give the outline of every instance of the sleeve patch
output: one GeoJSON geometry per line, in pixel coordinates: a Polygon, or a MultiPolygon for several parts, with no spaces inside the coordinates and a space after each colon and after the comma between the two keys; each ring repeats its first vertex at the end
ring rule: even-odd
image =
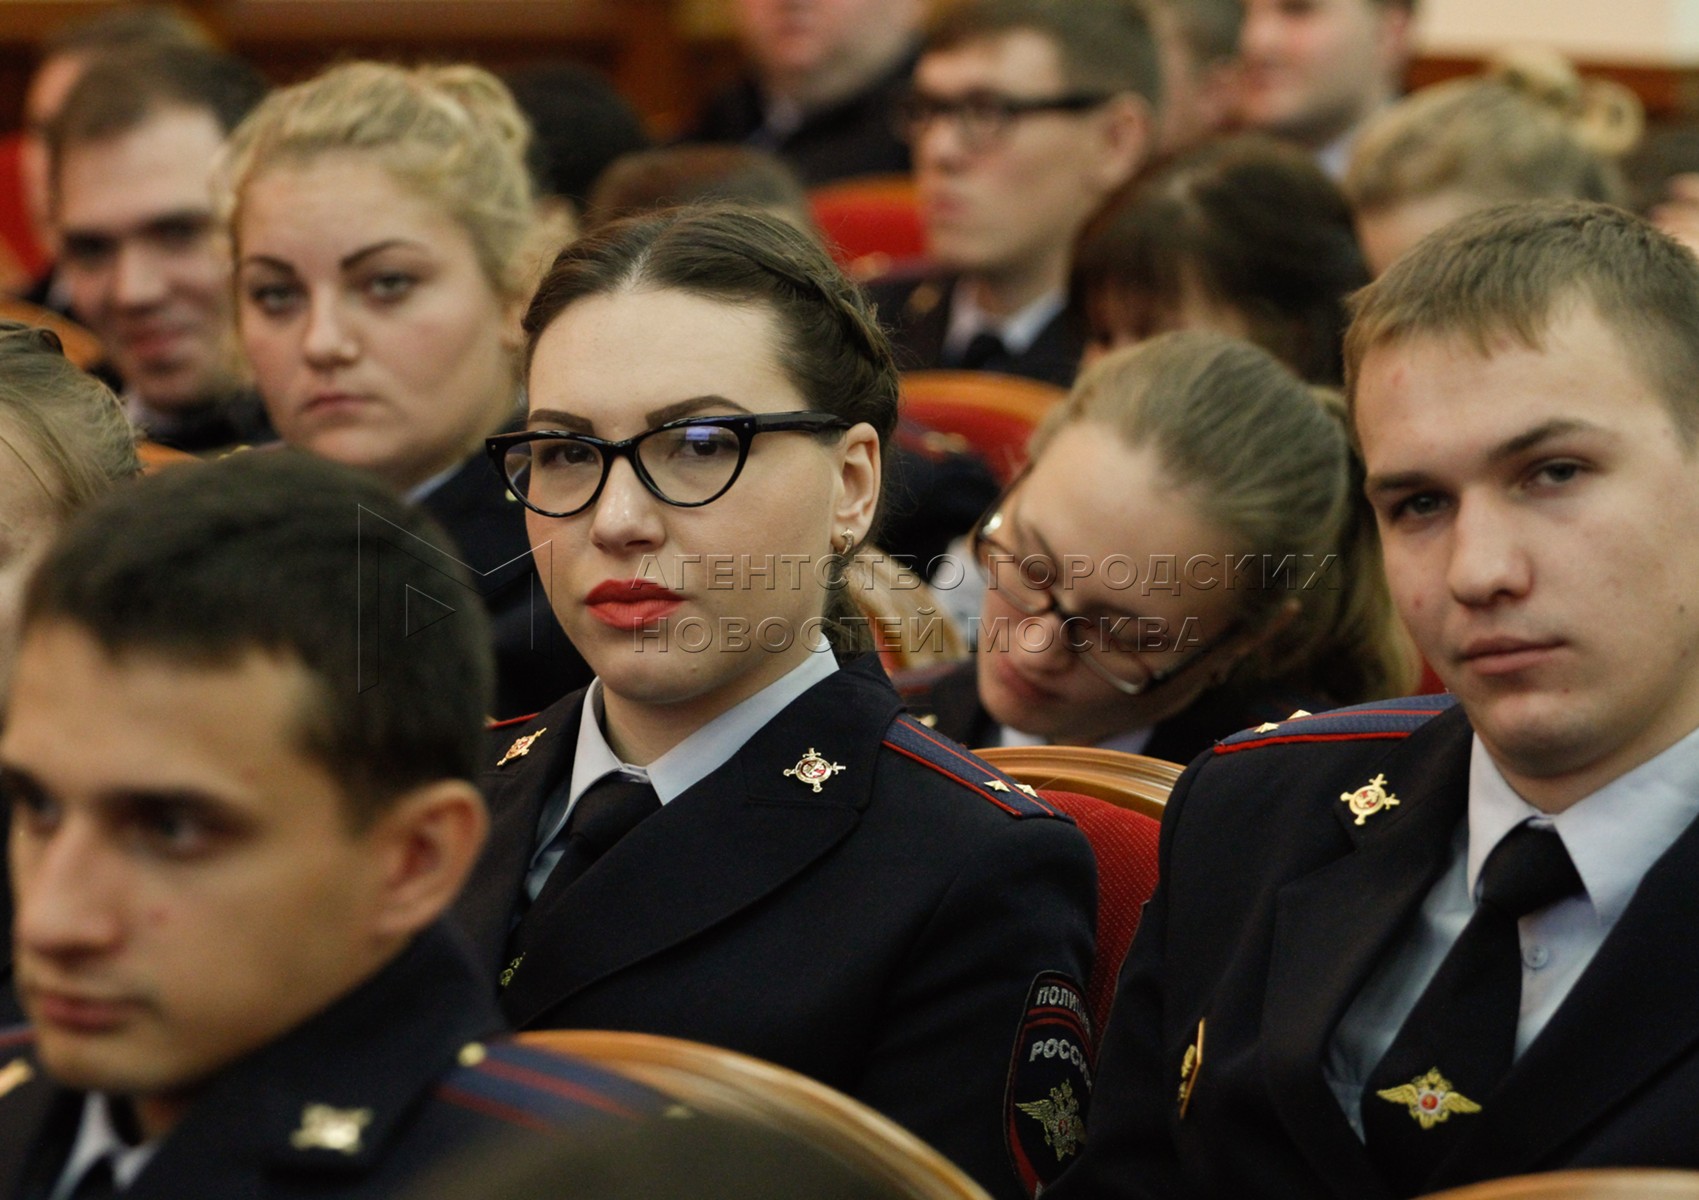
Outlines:
{"type": "Polygon", "coordinates": [[[1007,1143],[1013,1167],[1029,1195],[1048,1187],[1077,1157],[1084,1145],[1092,1082],[1092,1033],[1081,984],[1060,972],[1042,972],[1034,979],[1025,1002],[1007,1082],[1004,1114],[1007,1143]]]}

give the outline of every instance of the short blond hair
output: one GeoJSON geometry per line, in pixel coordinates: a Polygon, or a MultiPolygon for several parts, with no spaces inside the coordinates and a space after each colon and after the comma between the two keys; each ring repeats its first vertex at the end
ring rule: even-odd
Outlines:
{"type": "Polygon", "coordinates": [[[1370,121],[1355,145],[1343,184],[1348,200],[1358,211],[1371,211],[1445,192],[1465,193],[1484,205],[1520,199],[1569,198],[1621,203],[1626,189],[1616,160],[1634,146],[1643,130],[1643,109],[1630,90],[1609,80],[1582,79],[1567,61],[1551,51],[1529,49],[1505,52],[1480,76],[1448,81],[1418,91],[1370,121]]]}
{"type": "Polygon", "coordinates": [[[1351,300],[1353,318],[1345,339],[1346,396],[1353,405],[1363,358],[1373,348],[1415,337],[1461,338],[1485,356],[1507,341],[1539,351],[1554,320],[1577,304],[1589,305],[1622,342],[1627,357],[1665,399],[1677,427],[1690,444],[1699,436],[1699,402],[1692,383],[1699,375],[1699,262],[1689,250],[1639,217],[1605,204],[1557,200],[1497,206],[1466,216],[1426,239],[1351,300]]]}
{"type": "Polygon", "coordinates": [[[0,321],[0,442],[14,452],[45,493],[61,520],[114,486],[135,477],[140,469],[131,428],[116,397],[105,385],[64,358],[57,337],[49,331],[11,321],[0,321]]]}
{"type": "Polygon", "coordinates": [[[525,159],[531,129],[506,86],[494,74],[470,65],[407,68],[375,62],[354,62],[333,67],[313,79],[271,94],[233,133],[218,174],[219,204],[235,238],[245,189],[255,179],[279,166],[300,166],[328,154],[369,155],[403,185],[442,206],[469,234],[485,277],[503,300],[516,301],[526,298],[540,262],[534,242],[540,233],[532,181],[525,159]]]}

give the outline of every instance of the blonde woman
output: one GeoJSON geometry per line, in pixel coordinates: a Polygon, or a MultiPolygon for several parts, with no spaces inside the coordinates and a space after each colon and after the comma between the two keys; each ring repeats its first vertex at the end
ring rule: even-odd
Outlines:
{"type": "Polygon", "coordinates": [[[494,623],[498,664],[497,716],[531,713],[587,679],[586,669],[545,610],[525,538],[522,512],[480,453],[485,438],[518,418],[518,319],[535,274],[540,233],[525,159],[528,129],[506,88],[493,76],[475,67],[408,68],[355,62],[273,95],[234,132],[221,178],[235,249],[240,337],[273,423],[285,442],[319,456],[372,472],[424,507],[445,527],[478,577],[494,623]]]}
{"type": "Polygon", "coordinates": [[[1528,199],[1569,198],[1623,204],[1626,190],[1617,160],[1638,142],[1644,123],[1642,106],[1631,91],[1611,81],[1581,78],[1564,58],[1547,50],[1525,49],[1504,53],[1482,75],[1435,85],[1412,95],[1371,121],[1356,144],[1344,182],[1366,258],[1376,276],[1425,235],[1463,215],[1499,203],[1528,199]]]}

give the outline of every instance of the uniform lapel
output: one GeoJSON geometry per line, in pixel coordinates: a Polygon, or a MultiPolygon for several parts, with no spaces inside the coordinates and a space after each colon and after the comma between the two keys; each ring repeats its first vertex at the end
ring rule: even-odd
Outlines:
{"type": "Polygon", "coordinates": [[[501,998],[506,1016],[517,1027],[524,1027],[586,986],[703,933],[759,901],[808,868],[854,829],[871,798],[881,734],[901,706],[872,657],[839,671],[803,695],[751,739],[732,759],[638,826],[570,887],[542,896],[525,918],[522,936],[530,948],[501,998]],[[819,791],[787,774],[811,750],[844,769],[822,782],[819,791]]]}
{"type": "Polygon", "coordinates": [[[0,1198],[47,1193],[71,1146],[82,1105],[81,1095],[66,1092],[45,1077],[32,1055],[10,1045],[0,1050],[0,1104],[0,1198]]]}
{"type": "Polygon", "coordinates": [[[1693,998],[1699,994],[1699,939],[1681,934],[1691,921],[1699,861],[1699,824],[1693,823],[1647,874],[1621,918],[1559,1009],[1518,1061],[1468,1137],[1437,1171],[1434,1186],[1544,1169],[1543,1162],[1590,1125],[1629,1099],[1635,1091],[1699,1043],[1699,1025],[1692,1020],[1693,998]]]}
{"type": "Polygon", "coordinates": [[[1471,731],[1460,707],[1440,714],[1391,750],[1360,782],[1380,773],[1401,804],[1368,816],[1360,827],[1343,801],[1334,808],[1352,848],[1349,853],[1282,888],[1276,900],[1276,920],[1264,1009],[1263,1059],[1272,1106],[1320,1176],[1351,1200],[1385,1195],[1385,1190],[1322,1075],[1328,1039],[1347,1006],[1408,917],[1419,905],[1445,866],[1456,828],[1465,815],[1471,731]]]}
{"type": "Polygon", "coordinates": [[[527,872],[543,805],[556,788],[570,776],[586,690],[579,690],[522,725],[504,728],[491,738],[487,769],[480,782],[490,813],[491,828],[481,858],[455,906],[455,921],[472,940],[478,961],[493,974],[502,963],[511,918],[527,872]],[[521,738],[543,731],[525,753],[496,766],[521,738]]]}

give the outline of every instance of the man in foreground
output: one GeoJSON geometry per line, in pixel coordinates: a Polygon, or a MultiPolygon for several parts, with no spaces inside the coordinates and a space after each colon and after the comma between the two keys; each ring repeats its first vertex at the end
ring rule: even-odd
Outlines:
{"type": "Polygon", "coordinates": [[[1699,944],[1682,933],[1699,878],[1699,542],[1699,398],[1699,262],[1668,238],[1618,209],[1559,202],[1487,210],[1436,234],[1361,295],[1347,343],[1347,380],[1392,593],[1405,623],[1452,693],[1287,720],[1236,735],[1196,762],[1177,786],[1164,821],[1160,887],[1144,915],[1103,1050],[1087,1154],[1055,1196],[1410,1196],[1487,1178],[1576,1166],[1699,1164],[1690,1115],[1699,1096],[1699,1031],[1690,1000],[1699,982],[1699,944]]]}
{"type": "Polygon", "coordinates": [[[654,1112],[648,1094],[564,1059],[482,1040],[501,1026],[485,982],[438,919],[457,892],[485,837],[484,805],[467,779],[477,758],[491,671],[478,610],[419,618],[419,605],[455,567],[435,529],[372,481],[287,451],[181,468],[87,509],[32,581],[0,746],[0,787],[10,811],[17,989],[34,1028],[0,1035],[0,1197],[135,1196],[387,1196],[422,1167],[494,1131],[654,1112]]]}

